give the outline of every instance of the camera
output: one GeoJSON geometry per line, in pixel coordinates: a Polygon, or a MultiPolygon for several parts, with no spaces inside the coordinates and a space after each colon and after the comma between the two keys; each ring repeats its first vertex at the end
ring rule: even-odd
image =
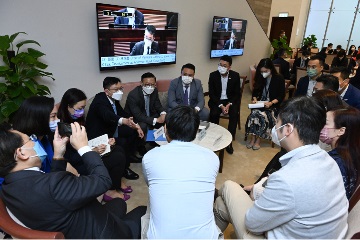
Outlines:
{"type": "Polygon", "coordinates": [[[69,124],[62,122],[58,122],[58,131],[60,136],[65,137],[65,136],[70,137],[72,134],[72,132],[70,124],[69,124]]]}

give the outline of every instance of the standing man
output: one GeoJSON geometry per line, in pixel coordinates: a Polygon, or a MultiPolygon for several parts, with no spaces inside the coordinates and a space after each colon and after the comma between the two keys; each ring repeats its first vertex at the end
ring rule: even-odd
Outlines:
{"type": "Polygon", "coordinates": [[[225,230],[229,222],[233,224],[237,238],[249,238],[252,233],[271,239],[343,239],[347,231],[348,203],[340,169],[332,157],[318,146],[320,133],[326,122],[326,111],[322,104],[314,99],[303,96],[298,98],[292,98],[283,105],[279,112],[276,125],[272,128],[272,141],[286,150],[286,154],[280,157],[281,169],[273,173],[252,187],[250,195],[254,202],[236,182],[226,181],[219,191],[219,196],[215,202],[214,212],[217,224],[221,230],[225,230]]]}
{"type": "MultiPolygon", "coordinates": [[[[145,134],[147,133],[147,129],[159,128],[164,124],[165,118],[166,113],[164,109],[161,104],[156,86],[156,77],[152,73],[148,72],[141,75],[141,85],[133,89],[128,95],[125,108],[125,111],[129,113],[134,117],[134,121],[138,123],[145,134]]],[[[145,143],[143,140],[139,148],[139,153],[143,155],[147,152],[144,145],[145,143]]]]}
{"type": "Polygon", "coordinates": [[[150,222],[142,225],[142,233],[147,233],[147,239],[174,238],[183,239],[190,238],[195,239],[199,238],[212,239],[218,239],[221,232],[216,226],[213,211],[213,200],[215,188],[215,183],[219,167],[219,159],[215,153],[191,142],[195,139],[199,126],[200,121],[199,116],[194,109],[188,106],[178,106],[166,115],[165,122],[165,133],[168,144],[151,150],[145,155],[142,163],[144,176],[146,182],[149,187],[150,209],[142,220],[143,224],[145,219],[150,222]]]}
{"type": "Polygon", "coordinates": [[[322,57],[318,55],[313,55],[315,56],[310,57],[307,67],[307,76],[305,76],[299,79],[295,93],[294,97],[299,96],[312,96],[314,86],[315,86],[317,78],[322,75],[322,71],[324,67],[324,61],[322,57]]]}
{"type": "Polygon", "coordinates": [[[204,107],[205,103],[203,90],[201,81],[198,79],[194,79],[195,73],[195,67],[192,63],[188,63],[183,65],[181,69],[181,76],[171,81],[170,86],[168,92],[168,100],[169,112],[174,108],[179,105],[185,105],[193,107],[200,116],[200,120],[204,121],[208,121],[209,117],[209,110],[204,107]]]}
{"type": "Polygon", "coordinates": [[[86,119],[86,124],[88,131],[88,136],[90,139],[98,137],[107,133],[109,138],[113,137],[116,139],[116,143],[124,148],[127,159],[126,168],[124,176],[125,178],[134,180],[139,178],[139,175],[137,174],[129,168],[130,164],[130,157],[135,154],[139,140],[137,139],[144,137],[143,131],[139,125],[134,123],[133,118],[120,106],[119,101],[121,100],[123,93],[120,79],[115,77],[106,77],[103,82],[104,91],[96,94],[89,108],[86,119]]]}
{"type": "MultiPolygon", "coordinates": [[[[225,55],[220,58],[218,66],[218,70],[210,73],[209,80],[209,100],[208,105],[210,108],[210,122],[217,124],[219,123],[220,114],[229,115],[228,131],[232,134],[234,140],[235,137],[239,111],[239,107],[241,95],[240,77],[239,73],[231,70],[232,59],[229,55],[225,55]]],[[[230,145],[226,147],[226,151],[231,155],[234,151],[231,142],[230,145]]]]}
{"type": "Polygon", "coordinates": [[[131,53],[130,54],[131,56],[136,55],[142,55],[159,54],[159,46],[158,42],[155,42],[155,38],[156,28],[152,25],[147,25],[147,26],[144,33],[144,40],[136,43],[132,49],[131,53]]]}

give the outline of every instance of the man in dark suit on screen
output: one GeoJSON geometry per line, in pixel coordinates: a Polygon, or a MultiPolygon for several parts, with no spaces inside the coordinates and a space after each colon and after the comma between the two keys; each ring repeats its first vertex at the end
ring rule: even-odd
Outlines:
{"type": "Polygon", "coordinates": [[[77,123],[71,124],[72,134],[70,138],[70,143],[80,154],[90,174],[85,176],[76,176],[66,170],[66,162],[63,157],[68,138],[60,136],[56,129],[53,143],[54,147],[54,157],[52,163],[52,173],[45,173],[39,170],[43,157],[46,153],[41,146],[36,138],[14,130],[9,130],[4,126],[0,126],[0,175],[5,178],[2,188],[1,197],[12,214],[26,226],[34,230],[62,232],[66,238],[78,238],[89,239],[98,238],[102,239],[119,238],[138,238],[140,234],[140,217],[146,213],[146,207],[138,207],[126,216],[126,204],[123,199],[117,198],[103,205],[97,201],[96,197],[107,191],[111,186],[111,179],[106,168],[103,163],[99,154],[91,150],[88,144],[86,129],[77,123]]]}
{"type": "Polygon", "coordinates": [[[131,16],[127,17],[120,16],[116,17],[114,22],[115,24],[124,25],[130,25],[134,28],[138,28],[140,24],[141,25],[144,25],[144,15],[139,11],[135,8],[128,7],[117,11],[118,14],[127,13],[132,14],[131,16]]]}
{"type": "Polygon", "coordinates": [[[154,41],[155,39],[156,28],[152,25],[148,25],[145,30],[144,36],[144,40],[136,43],[132,49],[130,54],[131,56],[136,55],[142,55],[159,54],[159,43],[154,41]]]}
{"type": "MultiPolygon", "coordinates": [[[[210,122],[217,124],[219,124],[220,113],[222,113],[229,116],[229,120],[228,129],[234,138],[235,136],[238,117],[241,94],[240,77],[239,73],[231,70],[232,59],[229,55],[225,55],[220,58],[218,66],[218,70],[210,73],[209,80],[209,100],[208,105],[210,108],[210,122]]],[[[225,150],[230,154],[232,154],[234,150],[233,151],[232,142],[225,150]]]]}
{"type": "Polygon", "coordinates": [[[223,50],[229,49],[233,49],[240,48],[236,45],[238,45],[238,40],[236,40],[236,37],[234,32],[232,30],[230,39],[227,40],[224,45],[223,50]]]}

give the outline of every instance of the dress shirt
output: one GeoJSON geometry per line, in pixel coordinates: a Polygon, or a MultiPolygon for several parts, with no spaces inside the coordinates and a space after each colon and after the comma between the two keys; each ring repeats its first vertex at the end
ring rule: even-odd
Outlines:
{"type": "Polygon", "coordinates": [[[143,55],[147,55],[151,53],[151,44],[149,45],[144,44],[144,48],[143,55]]]}
{"type": "Polygon", "coordinates": [[[222,90],[220,99],[222,100],[224,99],[228,99],[226,92],[227,88],[228,78],[229,74],[227,72],[227,74],[224,78],[220,73],[221,78],[222,90]]]}
{"type": "Polygon", "coordinates": [[[349,85],[347,85],[347,86],[344,90],[340,95],[341,99],[345,100],[344,101],[348,99],[343,99],[348,89],[349,85]]]}
{"type": "MultiPolygon", "coordinates": [[[[190,104],[190,92],[191,84],[188,84],[188,101],[190,104]]],[[[185,84],[183,84],[183,92],[187,91],[186,90],[185,84]]],[[[195,109],[199,112],[200,111],[200,107],[196,106],[195,109]]]]}
{"type": "MultiPolygon", "coordinates": [[[[118,122],[118,126],[122,125],[123,118],[121,117],[118,122]]],[[[111,105],[113,105],[114,104],[115,106],[115,102],[113,101],[108,97],[108,101],[109,100],[111,105]]]]}
{"type": "Polygon", "coordinates": [[[230,40],[229,49],[233,49],[234,40],[232,37],[230,40]]]}
{"type": "Polygon", "coordinates": [[[313,79],[309,78],[309,83],[307,91],[307,96],[311,97],[314,89],[315,83],[316,85],[316,80],[311,80],[313,79]]]}

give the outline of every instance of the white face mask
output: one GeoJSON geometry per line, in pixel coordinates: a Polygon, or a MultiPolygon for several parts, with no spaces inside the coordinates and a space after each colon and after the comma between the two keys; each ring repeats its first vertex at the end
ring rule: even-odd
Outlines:
{"type": "Polygon", "coordinates": [[[261,73],[264,78],[266,78],[272,73],[268,72],[265,72],[261,73]]]}
{"type": "Polygon", "coordinates": [[[220,73],[221,74],[226,74],[228,70],[227,68],[222,66],[218,66],[218,70],[220,73]]]}
{"type": "Polygon", "coordinates": [[[148,95],[152,94],[155,89],[154,87],[148,86],[143,86],[142,88],[144,92],[148,95]]]}
{"type": "Polygon", "coordinates": [[[112,98],[118,101],[120,101],[122,97],[123,93],[121,90],[118,91],[112,94],[112,98]]]}
{"type": "Polygon", "coordinates": [[[144,38],[144,42],[146,46],[151,46],[152,42],[151,40],[144,38]]]}
{"type": "MultiPolygon", "coordinates": [[[[281,147],[281,146],[280,142],[286,138],[287,137],[286,135],[282,138],[280,140],[278,139],[277,130],[278,130],[289,124],[285,124],[283,125],[278,128],[276,128],[276,126],[273,127],[271,133],[272,137],[272,141],[277,145],[281,147]]],[[[291,133],[293,131],[293,127],[292,129],[291,133]]],[[[291,124],[290,126],[292,126],[291,124]]]]}
{"type": "Polygon", "coordinates": [[[192,82],[193,78],[189,76],[182,76],[182,82],[186,85],[190,84],[192,82]]]}

